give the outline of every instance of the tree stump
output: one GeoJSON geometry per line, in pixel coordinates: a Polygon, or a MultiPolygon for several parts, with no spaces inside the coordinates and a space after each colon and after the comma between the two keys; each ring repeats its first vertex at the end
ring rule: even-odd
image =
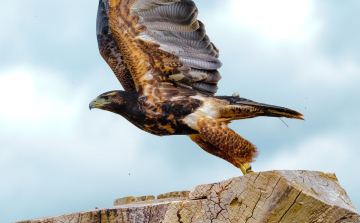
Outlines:
{"type": "Polygon", "coordinates": [[[47,218],[25,221],[21,223],[97,223],[160,222],[202,223],[209,222],[242,222],[246,223],[265,222],[335,222],[339,223],[360,222],[360,217],[347,194],[340,186],[335,175],[311,171],[273,171],[254,173],[239,177],[232,178],[221,182],[197,186],[188,193],[186,191],[169,193],[160,195],[155,201],[152,196],[137,197],[129,197],[115,200],[117,206],[47,218]]]}

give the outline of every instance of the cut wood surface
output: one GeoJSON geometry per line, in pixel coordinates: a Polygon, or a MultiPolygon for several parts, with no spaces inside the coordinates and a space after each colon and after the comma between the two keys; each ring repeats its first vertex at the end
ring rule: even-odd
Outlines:
{"type": "Polygon", "coordinates": [[[221,182],[196,186],[190,193],[186,191],[166,193],[158,196],[156,200],[154,196],[128,197],[118,199],[113,202],[116,206],[46,218],[23,221],[23,223],[101,223],[156,222],[179,222],[183,223],[198,222],[231,222],[235,223],[276,222],[335,222],[339,223],[360,222],[360,217],[347,194],[340,186],[335,174],[327,174],[311,171],[289,171],[283,170],[254,173],[239,177],[232,178],[221,182]]]}

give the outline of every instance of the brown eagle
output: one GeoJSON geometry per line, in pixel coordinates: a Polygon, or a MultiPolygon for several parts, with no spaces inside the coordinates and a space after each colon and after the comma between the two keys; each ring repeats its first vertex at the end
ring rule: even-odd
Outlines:
{"type": "Polygon", "coordinates": [[[303,119],[302,114],[286,108],[259,103],[235,95],[231,96],[214,96],[217,90],[217,83],[221,77],[218,71],[222,64],[219,60],[219,51],[206,34],[204,24],[197,20],[198,10],[194,2],[190,0],[99,0],[99,5],[97,17],[97,38],[100,53],[113,71],[123,87],[125,91],[112,91],[101,94],[89,104],[90,109],[97,108],[113,112],[122,116],[139,128],[145,131],[158,136],[171,135],[187,135],[205,151],[229,162],[242,170],[244,174],[252,172],[248,163],[253,161],[257,154],[257,150],[254,145],[231,130],[228,125],[231,121],[260,116],[281,117],[303,119]]]}

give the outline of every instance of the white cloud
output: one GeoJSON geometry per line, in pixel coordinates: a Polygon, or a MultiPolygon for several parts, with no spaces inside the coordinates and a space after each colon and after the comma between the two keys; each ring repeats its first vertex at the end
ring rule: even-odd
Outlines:
{"type": "Polygon", "coordinates": [[[76,88],[72,88],[71,84],[64,78],[65,75],[58,74],[56,71],[40,68],[18,66],[17,69],[1,71],[0,82],[0,93],[2,100],[0,110],[0,120],[3,124],[2,129],[0,126],[0,132],[7,132],[5,133],[17,132],[21,129],[26,132],[26,127],[31,126],[31,133],[41,132],[45,127],[55,126],[59,129],[70,128],[74,126],[74,122],[79,116],[81,101],[85,100],[85,88],[81,86],[77,86],[76,88]],[[5,125],[8,129],[3,129],[5,125]]]}
{"type": "Polygon", "coordinates": [[[316,136],[292,148],[284,149],[280,150],[285,152],[279,154],[273,158],[270,162],[266,164],[267,167],[271,166],[271,169],[304,169],[322,171],[331,171],[340,173],[343,171],[337,168],[339,166],[346,166],[347,163],[354,163],[356,169],[360,169],[360,163],[357,163],[357,159],[360,155],[360,151],[357,149],[360,145],[352,143],[348,138],[343,136],[340,134],[329,134],[331,135],[316,136]]]}
{"type": "MultiPolygon", "coordinates": [[[[89,92],[89,88],[81,85],[74,86],[66,79],[64,75],[59,74],[55,71],[42,68],[25,67],[13,70],[0,72],[6,74],[0,76],[0,94],[2,98],[0,110],[0,133],[4,141],[6,140],[18,149],[13,152],[19,151],[26,153],[28,147],[33,147],[33,151],[46,154],[54,153],[58,153],[59,156],[72,154],[76,156],[69,156],[69,159],[81,155],[86,163],[86,156],[92,152],[96,154],[100,147],[105,147],[116,150],[110,151],[115,154],[117,148],[132,146],[136,149],[141,141],[137,134],[133,134],[139,130],[134,127],[122,117],[111,113],[97,110],[90,112],[88,109],[88,104],[93,97],[97,97],[93,93],[89,92]],[[116,140],[121,140],[124,136],[122,143],[114,146],[110,145],[116,140]],[[12,140],[18,138],[28,141],[28,143],[12,140]],[[133,139],[126,142],[125,137],[130,137],[133,139]]],[[[113,164],[120,159],[118,157],[110,156],[108,162],[109,165],[113,164]]],[[[133,157],[137,150],[127,150],[127,155],[133,157]]],[[[90,162],[93,161],[94,157],[89,156],[90,162]]],[[[3,152],[7,148],[2,148],[3,152]]]]}
{"type": "Polygon", "coordinates": [[[302,65],[299,67],[299,71],[296,76],[294,74],[295,81],[299,86],[299,83],[310,85],[308,84],[311,83],[318,85],[319,82],[324,86],[332,86],[333,90],[337,88],[343,88],[358,82],[360,81],[360,68],[359,64],[354,61],[350,59],[342,60],[333,60],[329,58],[323,57],[323,55],[317,55],[317,51],[309,51],[310,56],[305,54],[301,61],[302,65]]]}
{"type": "Polygon", "coordinates": [[[0,77],[0,95],[2,95],[2,105],[0,108],[0,116],[5,116],[5,118],[10,118],[17,119],[15,118],[25,119],[30,116],[34,115],[37,112],[41,112],[41,110],[35,111],[36,106],[34,106],[33,82],[31,76],[26,73],[19,72],[15,72],[1,76],[0,77]]]}
{"type": "Polygon", "coordinates": [[[307,37],[313,30],[315,28],[314,23],[310,26],[307,24],[312,8],[312,3],[308,0],[295,0],[291,1],[285,0],[274,0],[270,1],[266,0],[254,0],[250,1],[246,0],[233,0],[232,5],[232,15],[236,22],[237,22],[243,26],[250,27],[255,30],[257,30],[271,38],[281,40],[285,39],[296,40],[301,40],[307,37]]]}

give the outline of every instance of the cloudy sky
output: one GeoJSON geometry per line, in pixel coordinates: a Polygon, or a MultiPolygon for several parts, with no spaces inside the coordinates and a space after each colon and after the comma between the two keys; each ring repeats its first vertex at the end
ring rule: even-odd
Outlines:
{"type": "MultiPolygon", "coordinates": [[[[176,190],[191,190],[195,185],[215,182],[242,175],[240,171],[227,162],[206,153],[185,136],[157,137],[141,131],[120,116],[100,110],[89,111],[88,103],[102,92],[121,88],[114,75],[98,53],[95,31],[97,0],[68,0],[56,1],[34,0],[13,1],[4,1],[0,10],[0,74],[0,222],[17,221],[111,206],[114,199],[127,196],[155,195],[176,190]]],[[[198,19],[205,23],[208,35],[220,50],[223,66],[220,70],[223,77],[219,84],[218,95],[230,95],[236,91],[243,97],[260,102],[288,107],[303,113],[306,121],[284,120],[289,128],[277,118],[259,118],[234,122],[230,125],[236,132],[252,142],[259,148],[260,154],[253,166],[254,171],[262,171],[278,169],[311,170],[335,173],[356,207],[360,211],[360,197],[357,192],[360,187],[360,119],[359,115],[360,77],[360,0],[339,1],[283,0],[196,0],[200,13],[198,19]]]]}

